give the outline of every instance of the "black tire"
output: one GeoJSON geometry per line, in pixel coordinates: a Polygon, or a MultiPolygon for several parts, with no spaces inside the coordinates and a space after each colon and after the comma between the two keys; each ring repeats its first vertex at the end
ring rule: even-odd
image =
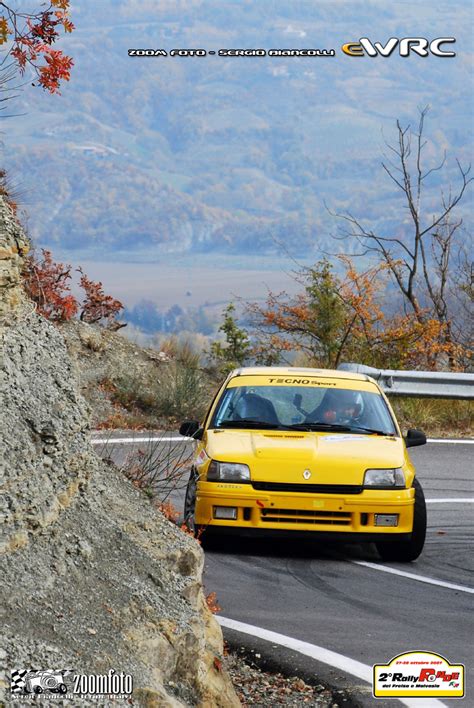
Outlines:
{"type": "Polygon", "coordinates": [[[34,689],[34,693],[38,695],[43,693],[43,690],[41,686],[35,686],[34,689]]]}
{"type": "Polygon", "coordinates": [[[415,479],[413,485],[415,492],[415,499],[413,529],[409,541],[384,541],[376,542],[377,549],[382,559],[388,561],[411,562],[417,559],[421,553],[425,543],[427,520],[426,505],[423,490],[417,479],[415,479]]]}
{"type": "Polygon", "coordinates": [[[60,694],[64,694],[67,693],[67,689],[68,691],[66,684],[62,683],[58,685],[58,690],[60,694]]]}
{"type": "Polygon", "coordinates": [[[187,485],[184,504],[184,522],[190,531],[192,531],[196,539],[203,541],[204,527],[203,527],[195,523],[195,510],[197,486],[197,473],[193,470],[187,485]]]}

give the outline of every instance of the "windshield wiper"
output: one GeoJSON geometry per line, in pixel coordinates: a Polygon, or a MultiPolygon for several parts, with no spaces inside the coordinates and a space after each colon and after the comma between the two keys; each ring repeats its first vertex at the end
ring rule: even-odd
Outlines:
{"type": "Polygon", "coordinates": [[[319,422],[312,423],[301,423],[288,426],[288,428],[299,430],[320,431],[353,432],[360,432],[363,434],[375,434],[383,436],[393,436],[393,433],[390,433],[375,429],[368,428],[360,426],[355,426],[334,424],[319,422]]]}
{"type": "Polygon", "coordinates": [[[236,427],[244,428],[247,427],[251,427],[267,429],[279,429],[283,427],[278,424],[272,424],[268,422],[242,418],[243,419],[235,420],[230,419],[221,421],[215,428],[236,427]]]}
{"type": "Polygon", "coordinates": [[[387,432],[376,429],[373,429],[360,426],[353,426],[352,428],[351,426],[351,431],[362,431],[369,434],[374,434],[384,436],[389,436],[393,437],[395,434],[392,432],[387,432]]]}
{"type": "Polygon", "coordinates": [[[283,430],[289,431],[294,430],[303,431],[324,430],[335,429],[347,432],[350,431],[350,427],[344,426],[330,425],[322,423],[322,424],[303,423],[299,424],[272,424],[265,421],[257,421],[253,419],[242,419],[236,420],[231,419],[221,421],[215,428],[236,427],[252,427],[264,429],[283,430]]]}
{"type": "Polygon", "coordinates": [[[285,427],[289,429],[308,431],[324,431],[328,430],[332,431],[349,432],[353,429],[346,425],[332,424],[321,422],[315,422],[313,423],[303,423],[293,424],[285,427]]]}
{"type": "Polygon", "coordinates": [[[378,430],[357,426],[353,426],[320,422],[291,424],[286,425],[282,424],[274,424],[264,421],[260,421],[253,419],[247,419],[243,418],[238,420],[228,419],[221,421],[215,428],[237,427],[238,428],[254,428],[280,430],[316,431],[355,432],[359,432],[363,434],[374,434],[384,436],[392,436],[395,434],[378,430]]]}

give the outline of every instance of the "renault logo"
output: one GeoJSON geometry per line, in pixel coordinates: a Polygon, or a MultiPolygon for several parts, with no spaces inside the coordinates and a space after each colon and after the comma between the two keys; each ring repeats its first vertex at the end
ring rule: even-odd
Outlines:
{"type": "Polygon", "coordinates": [[[303,475],[304,479],[308,480],[311,476],[311,471],[309,469],[305,469],[303,473],[303,475]]]}

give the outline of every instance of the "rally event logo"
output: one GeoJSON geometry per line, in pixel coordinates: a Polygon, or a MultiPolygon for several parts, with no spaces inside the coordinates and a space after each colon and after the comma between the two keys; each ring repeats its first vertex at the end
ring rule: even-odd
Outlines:
{"type": "Polygon", "coordinates": [[[388,664],[373,665],[373,694],[375,698],[397,698],[401,696],[417,697],[454,698],[462,698],[464,694],[464,664],[452,665],[441,655],[425,651],[411,651],[394,657],[388,664]]]}
{"type": "Polygon", "coordinates": [[[56,697],[67,697],[107,695],[114,696],[130,696],[133,690],[133,681],[131,676],[122,672],[118,673],[113,668],[106,674],[79,674],[71,669],[51,670],[53,669],[43,670],[19,669],[11,671],[11,693],[16,696],[23,696],[46,695],[50,698],[56,697]]]}

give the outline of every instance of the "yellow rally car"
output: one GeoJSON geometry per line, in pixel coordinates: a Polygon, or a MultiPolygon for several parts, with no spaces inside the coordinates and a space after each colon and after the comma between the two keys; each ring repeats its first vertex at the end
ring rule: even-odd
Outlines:
{"type": "Polygon", "coordinates": [[[179,433],[199,440],[186,493],[184,514],[186,523],[197,532],[251,534],[311,533],[315,538],[375,542],[382,559],[411,562],[421,554],[426,534],[426,510],[423,492],[405,448],[426,443],[425,433],[411,429],[403,439],[389,402],[375,381],[368,376],[342,371],[272,367],[254,367],[234,370],[219,389],[202,426],[196,421],[185,421],[179,433]]]}

